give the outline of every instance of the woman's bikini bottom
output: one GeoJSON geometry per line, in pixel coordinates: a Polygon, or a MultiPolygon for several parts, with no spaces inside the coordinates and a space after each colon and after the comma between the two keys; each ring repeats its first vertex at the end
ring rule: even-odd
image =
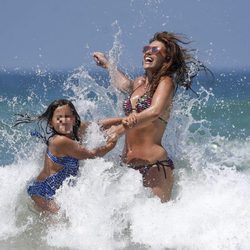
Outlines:
{"type": "Polygon", "coordinates": [[[155,161],[157,162],[150,164],[141,165],[133,166],[135,165],[130,165],[128,166],[136,170],[140,170],[139,171],[143,176],[144,177],[146,175],[150,168],[155,167],[157,167],[158,171],[160,171],[161,166],[164,172],[165,179],[167,179],[167,177],[165,167],[170,167],[172,171],[174,169],[174,165],[172,160],[169,158],[165,159],[167,160],[155,161]]]}

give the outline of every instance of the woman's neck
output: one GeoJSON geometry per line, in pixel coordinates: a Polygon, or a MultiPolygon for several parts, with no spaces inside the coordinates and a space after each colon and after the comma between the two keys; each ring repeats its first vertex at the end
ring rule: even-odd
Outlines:
{"type": "Polygon", "coordinates": [[[145,74],[146,78],[144,79],[146,79],[146,83],[150,83],[152,81],[153,77],[153,73],[150,71],[146,71],[145,74]]]}

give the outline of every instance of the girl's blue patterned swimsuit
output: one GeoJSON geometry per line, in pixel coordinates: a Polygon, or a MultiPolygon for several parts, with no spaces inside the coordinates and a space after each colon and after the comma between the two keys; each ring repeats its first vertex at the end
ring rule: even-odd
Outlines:
{"type": "Polygon", "coordinates": [[[56,190],[61,186],[64,180],[68,177],[77,175],[79,167],[79,160],[76,159],[68,156],[62,157],[58,157],[54,156],[47,148],[47,155],[53,162],[63,166],[63,169],[52,175],[47,177],[46,179],[42,181],[38,181],[36,180],[31,183],[28,187],[27,191],[30,196],[35,195],[40,196],[46,199],[47,200],[51,200],[55,194],[56,190]]]}

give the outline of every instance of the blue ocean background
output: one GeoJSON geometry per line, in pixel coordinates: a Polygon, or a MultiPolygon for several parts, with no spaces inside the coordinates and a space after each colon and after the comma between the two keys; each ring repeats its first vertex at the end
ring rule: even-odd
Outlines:
{"type": "MultiPolygon", "coordinates": [[[[140,173],[121,167],[119,163],[119,155],[122,150],[122,139],[114,150],[105,157],[81,162],[81,175],[75,188],[65,184],[58,192],[56,198],[62,209],[62,214],[52,222],[40,217],[29,209],[30,200],[26,193],[26,185],[42,168],[45,146],[41,141],[29,135],[36,125],[24,125],[13,127],[17,113],[37,115],[44,111],[50,102],[59,98],[68,98],[73,101],[83,120],[95,121],[101,118],[124,115],[121,109],[122,96],[112,86],[112,80],[104,70],[89,68],[83,66],[73,70],[51,72],[46,70],[28,71],[1,71],[0,76],[0,133],[1,137],[0,152],[0,189],[2,194],[0,200],[0,249],[216,249],[250,249],[250,223],[248,214],[250,207],[250,93],[250,71],[218,70],[212,69],[214,76],[201,74],[193,83],[193,89],[196,93],[179,88],[176,94],[170,121],[166,130],[163,142],[175,164],[175,183],[172,201],[162,205],[158,199],[152,196],[149,190],[142,187],[140,173]]],[[[103,140],[102,134],[93,123],[87,135],[86,146],[94,147],[103,140]]],[[[134,77],[144,72],[132,69],[127,75],[134,77]]]]}
{"type": "MultiPolygon", "coordinates": [[[[212,135],[220,135],[230,140],[237,139],[244,140],[250,136],[250,77],[250,72],[246,71],[239,71],[213,70],[214,76],[208,75],[202,75],[193,86],[193,90],[198,91],[201,86],[205,88],[209,93],[209,98],[205,102],[197,103],[192,107],[191,112],[194,119],[200,120],[204,119],[212,135]]],[[[14,114],[23,113],[30,113],[33,115],[37,115],[41,113],[49,103],[56,99],[63,98],[75,99],[74,93],[69,89],[65,90],[66,86],[68,82],[79,85],[83,84],[79,78],[75,79],[75,75],[82,69],[57,72],[24,72],[0,72],[0,87],[1,89],[0,102],[1,107],[0,112],[1,117],[0,126],[2,132],[5,133],[5,128],[11,129],[16,118],[14,114]]],[[[106,72],[92,69],[87,71],[89,77],[93,78],[96,86],[90,86],[87,92],[86,97],[91,101],[95,101],[95,97],[100,94],[95,88],[101,88],[108,95],[101,98],[110,98],[117,107],[116,112],[120,111],[117,101],[117,96],[109,91],[110,79],[106,72]]],[[[9,164],[14,161],[14,155],[4,140],[0,147],[1,165],[9,164]]],[[[137,70],[127,73],[132,78],[144,73],[137,70]]],[[[120,112],[115,114],[111,108],[111,112],[106,110],[107,116],[124,115],[120,112]]],[[[192,98],[200,99],[193,92],[189,91],[188,95],[192,98]]],[[[195,128],[195,123],[190,129],[195,128]]]]}

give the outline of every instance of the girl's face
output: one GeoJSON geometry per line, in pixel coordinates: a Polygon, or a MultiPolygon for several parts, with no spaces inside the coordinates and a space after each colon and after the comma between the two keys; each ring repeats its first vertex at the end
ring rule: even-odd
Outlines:
{"type": "Polygon", "coordinates": [[[163,43],[159,41],[153,41],[153,42],[143,48],[143,65],[144,69],[152,72],[153,73],[154,73],[159,70],[162,66],[165,61],[166,63],[166,58],[167,54],[166,49],[163,43]]]}
{"type": "Polygon", "coordinates": [[[52,119],[50,123],[50,124],[54,129],[57,132],[66,136],[71,136],[73,132],[73,128],[75,124],[76,120],[71,109],[68,105],[62,105],[64,106],[57,107],[54,111],[52,119]]]}

